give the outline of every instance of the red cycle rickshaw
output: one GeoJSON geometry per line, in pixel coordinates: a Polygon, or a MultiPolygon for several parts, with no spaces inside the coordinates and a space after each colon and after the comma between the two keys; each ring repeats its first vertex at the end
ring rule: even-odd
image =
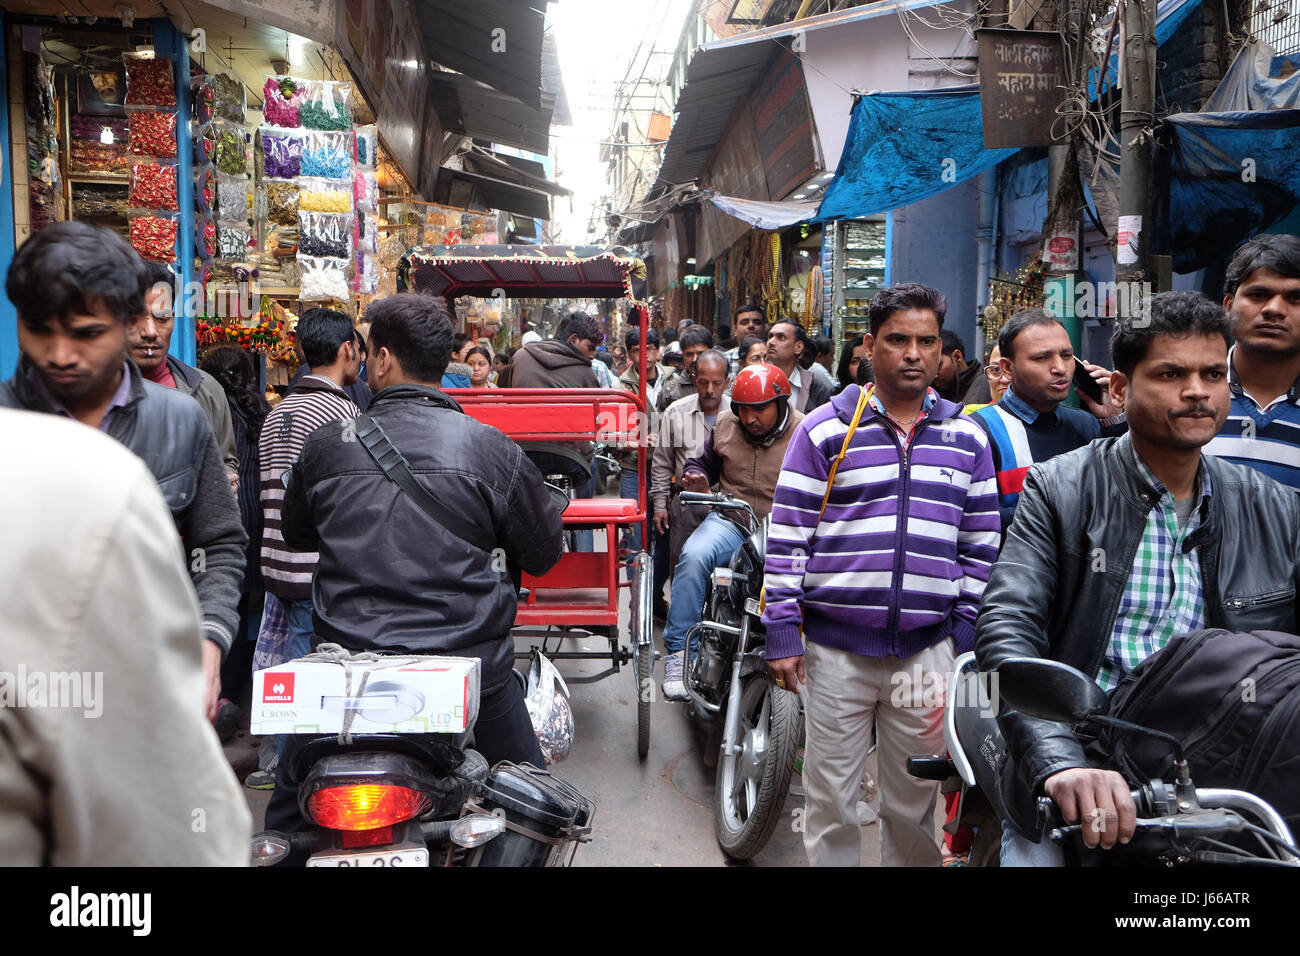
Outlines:
{"type": "Polygon", "coordinates": [[[514,636],[542,641],[542,651],[553,660],[608,660],[611,667],[593,676],[565,678],[574,683],[590,683],[618,672],[625,663],[634,662],[638,754],[644,758],[649,748],[654,652],[651,612],[651,561],[644,549],[633,556],[619,550],[619,532],[637,524],[642,526],[641,542],[650,541],[646,488],[648,445],[645,385],[645,333],[649,318],[647,310],[635,302],[632,279],[643,275],[642,263],[622,250],[593,247],[432,245],[417,247],[406,254],[399,271],[407,289],[444,297],[453,315],[455,299],[464,296],[492,299],[632,299],[641,332],[639,394],[625,390],[536,388],[448,389],[466,413],[521,443],[600,442],[637,447],[638,497],[571,499],[562,517],[566,528],[605,530],[605,551],[567,551],[553,570],[538,579],[524,573],[514,636]],[[558,650],[563,637],[607,637],[608,651],[558,650]],[[630,593],[627,644],[619,642],[620,597],[625,588],[630,593]],[[627,581],[619,572],[626,565],[627,581]],[[546,645],[555,638],[555,650],[546,645]]]}

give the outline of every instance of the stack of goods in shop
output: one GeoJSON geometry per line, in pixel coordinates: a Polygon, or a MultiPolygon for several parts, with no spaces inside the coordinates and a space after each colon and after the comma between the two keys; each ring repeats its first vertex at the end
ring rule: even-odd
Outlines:
{"type": "Polygon", "coordinates": [[[58,147],[53,69],[39,54],[24,54],[24,90],[26,101],[26,124],[29,205],[31,229],[35,232],[61,217],[62,199],[57,153],[58,147]]]}
{"type": "Polygon", "coordinates": [[[70,139],[69,172],[96,176],[125,175],[127,171],[128,122],[125,117],[101,117],[77,114],[70,118],[70,139]]]}
{"type": "Polygon", "coordinates": [[[379,277],[378,254],[379,234],[378,225],[377,128],[372,125],[358,128],[356,132],[353,177],[353,198],[356,215],[353,240],[355,251],[355,275],[354,290],[361,295],[373,295],[378,291],[379,277]]]}
{"type": "Polygon", "coordinates": [[[261,193],[265,198],[264,217],[267,249],[275,259],[296,245],[299,293],[302,300],[335,299],[347,303],[359,284],[364,285],[366,270],[361,251],[368,241],[376,249],[374,226],[377,187],[373,163],[377,142],[374,127],[355,132],[349,103],[351,84],[272,75],[264,85],[263,125],[258,133],[261,161],[261,193]]]}
{"type": "Polygon", "coordinates": [[[195,188],[196,220],[196,252],[200,259],[231,263],[247,261],[250,257],[253,234],[251,229],[250,186],[247,164],[246,104],[242,82],[231,76],[215,74],[197,78],[193,83],[195,188]]]}
{"type": "Polygon", "coordinates": [[[127,136],[129,239],[141,256],[151,261],[169,264],[175,262],[179,211],[177,171],[177,129],[175,75],[172,61],[168,58],[125,54],[127,91],[124,103],[127,114],[127,136]]]}

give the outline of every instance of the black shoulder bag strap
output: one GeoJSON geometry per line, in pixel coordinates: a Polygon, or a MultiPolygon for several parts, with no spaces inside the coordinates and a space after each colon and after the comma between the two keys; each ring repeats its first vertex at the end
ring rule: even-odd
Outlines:
{"type": "Polygon", "coordinates": [[[356,419],[356,436],[387,477],[411,498],[429,518],[465,542],[489,554],[494,550],[496,542],[494,537],[452,511],[416,480],[406,459],[393,445],[378,422],[368,415],[363,414],[356,419]]]}

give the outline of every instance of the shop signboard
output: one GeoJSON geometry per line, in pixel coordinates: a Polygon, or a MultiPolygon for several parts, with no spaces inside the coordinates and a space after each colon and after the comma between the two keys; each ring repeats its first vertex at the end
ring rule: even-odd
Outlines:
{"type": "Polygon", "coordinates": [[[984,148],[991,149],[1054,145],[1053,129],[1057,108],[1064,94],[1063,46],[1061,34],[1055,32],[997,29],[980,29],[977,33],[984,148]]]}

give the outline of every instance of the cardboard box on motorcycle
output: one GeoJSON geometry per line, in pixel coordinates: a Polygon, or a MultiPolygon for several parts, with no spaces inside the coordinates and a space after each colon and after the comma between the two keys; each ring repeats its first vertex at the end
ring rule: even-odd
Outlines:
{"type": "Polygon", "coordinates": [[[477,715],[480,687],[480,660],[437,656],[404,656],[396,660],[350,661],[294,660],[254,673],[250,731],[255,735],[329,733],[343,731],[345,715],[352,711],[351,733],[460,733],[472,727],[477,715]]]}

